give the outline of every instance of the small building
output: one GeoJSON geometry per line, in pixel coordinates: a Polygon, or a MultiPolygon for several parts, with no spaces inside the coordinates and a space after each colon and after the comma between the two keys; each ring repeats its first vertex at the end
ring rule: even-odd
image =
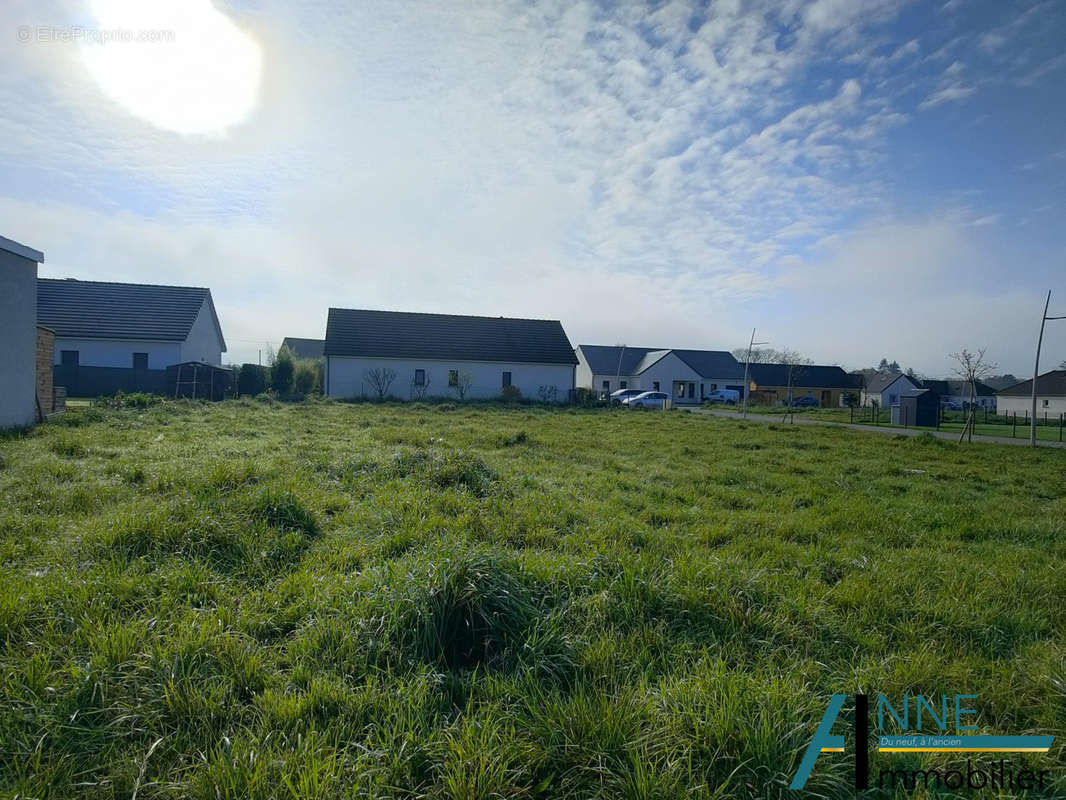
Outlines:
{"type": "Polygon", "coordinates": [[[37,332],[36,295],[38,264],[44,261],[44,253],[0,236],[0,428],[30,426],[40,417],[36,400],[36,354],[37,332]]]}
{"type": "Polygon", "coordinates": [[[324,357],[324,352],[325,340],[293,337],[284,337],[282,344],[282,348],[286,348],[292,353],[294,358],[298,360],[309,360],[320,359],[324,357]]]}
{"type": "MultiPolygon", "coordinates": [[[[1057,419],[1062,414],[1066,414],[1066,370],[1061,369],[1051,371],[1039,376],[1036,381],[1037,397],[1037,416],[1042,419],[1046,414],[1049,419],[1057,419]]],[[[998,391],[997,399],[997,410],[999,414],[1016,414],[1020,417],[1032,414],[1032,400],[1033,380],[1027,380],[998,391]]]]}
{"type": "Polygon", "coordinates": [[[325,344],[325,390],[328,397],[343,398],[387,396],[414,399],[437,397],[490,399],[517,392],[524,398],[567,402],[573,394],[576,357],[560,321],[329,308],[325,344]]]}
{"type": "MultiPolygon", "coordinates": [[[[957,404],[964,409],[968,409],[971,401],[970,381],[960,380],[932,380],[926,379],[921,381],[922,387],[930,389],[939,395],[942,404],[957,404]]],[[[980,381],[974,381],[974,405],[980,409],[987,409],[994,412],[997,407],[997,398],[996,391],[980,381]]]]}
{"type": "Polygon", "coordinates": [[[213,401],[219,401],[236,394],[234,370],[216,365],[193,361],[167,366],[166,371],[167,394],[171,397],[193,399],[205,399],[213,401]]]}
{"type": "Polygon", "coordinates": [[[607,397],[614,391],[627,388],[671,393],[673,405],[697,405],[713,392],[720,389],[731,389],[743,393],[743,368],[730,353],[722,351],[641,347],[592,345],[582,344],[574,350],[578,360],[577,375],[577,387],[596,392],[600,397],[607,397]]]}
{"type": "Polygon", "coordinates": [[[43,421],[53,414],[62,413],[65,409],[65,387],[55,387],[53,379],[53,359],[55,340],[55,334],[51,329],[38,325],[36,343],[36,394],[39,419],[43,421]]]}
{"type": "Polygon", "coordinates": [[[753,403],[778,404],[784,405],[790,400],[797,400],[812,396],[820,407],[846,407],[849,394],[858,401],[861,388],[861,376],[847,373],[841,367],[833,365],[795,365],[759,363],[749,365],[749,378],[750,398],[753,403]]]}
{"type": "Polygon", "coordinates": [[[902,393],[898,402],[891,407],[891,424],[907,427],[938,427],[941,408],[941,400],[937,393],[929,389],[919,389],[902,393]]]}
{"type": "Polygon", "coordinates": [[[918,378],[912,378],[904,373],[892,372],[879,372],[867,379],[861,393],[860,403],[864,406],[869,406],[875,404],[883,408],[888,408],[898,403],[901,394],[916,391],[924,386],[918,378]]]}
{"type": "Polygon", "coordinates": [[[113,394],[117,391],[167,393],[166,367],[190,361],[219,365],[226,346],[209,288],[55,279],[39,279],[37,283],[37,321],[56,332],[54,359],[55,384],[66,386],[69,397],[113,394]]]}

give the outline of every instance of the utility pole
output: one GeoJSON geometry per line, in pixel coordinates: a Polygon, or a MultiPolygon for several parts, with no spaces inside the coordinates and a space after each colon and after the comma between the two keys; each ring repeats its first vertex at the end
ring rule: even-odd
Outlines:
{"type": "MultiPolygon", "coordinates": [[[[620,380],[621,366],[625,348],[627,346],[623,343],[621,346],[616,373],[616,390],[621,388],[620,385],[620,380]]],[[[608,393],[608,401],[610,398],[610,393],[608,393]]]]}
{"type": "Polygon", "coordinates": [[[1036,433],[1037,399],[1037,380],[1039,376],[1039,361],[1043,335],[1046,321],[1066,319],[1066,316],[1048,316],[1048,310],[1050,303],[1051,291],[1049,289],[1041,322],[1036,351],[1032,384],[1030,430],[1030,446],[1035,447],[1037,442],[1036,433]]]}
{"type": "Polygon", "coordinates": [[[749,385],[749,366],[752,349],[756,344],[761,345],[769,344],[769,342],[755,342],[755,336],[756,330],[754,327],[747,352],[745,363],[744,382],[742,400],[743,400],[742,411],[742,417],[746,417],[748,401],[749,385]]]}

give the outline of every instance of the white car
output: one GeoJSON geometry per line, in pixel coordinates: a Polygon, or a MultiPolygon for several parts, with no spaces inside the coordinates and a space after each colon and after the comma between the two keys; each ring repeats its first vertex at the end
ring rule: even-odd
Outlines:
{"type": "Polygon", "coordinates": [[[714,404],[721,403],[729,405],[736,405],[740,399],[740,393],[738,390],[724,389],[720,389],[712,392],[704,398],[705,401],[714,404]]]}
{"type": "Polygon", "coordinates": [[[671,404],[671,394],[657,391],[648,391],[637,395],[623,399],[621,402],[631,408],[640,407],[662,409],[670,408],[671,404]]]}
{"type": "Polygon", "coordinates": [[[631,389],[627,388],[617,390],[611,393],[608,398],[611,403],[625,403],[627,399],[638,395],[644,393],[645,390],[639,389],[631,389]]]}

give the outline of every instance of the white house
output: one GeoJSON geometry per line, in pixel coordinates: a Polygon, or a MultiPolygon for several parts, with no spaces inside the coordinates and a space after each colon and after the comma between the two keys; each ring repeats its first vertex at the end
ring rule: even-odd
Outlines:
{"type": "Polygon", "coordinates": [[[919,379],[910,377],[903,373],[880,372],[872,376],[867,380],[866,385],[861,394],[861,404],[867,406],[875,403],[882,408],[888,408],[898,403],[902,394],[925,388],[919,379]]]}
{"type": "Polygon", "coordinates": [[[389,396],[413,399],[438,397],[491,399],[502,397],[506,389],[531,399],[569,400],[574,386],[574,371],[577,360],[560,321],[329,308],[324,350],[326,395],[340,398],[389,396]]]}
{"type": "MultiPolygon", "coordinates": [[[[1066,414],[1066,370],[1059,369],[1040,375],[1037,381],[1037,416],[1042,419],[1045,413],[1049,419],[1056,419],[1062,414],[1066,414]]],[[[1033,381],[1027,380],[999,391],[997,398],[997,413],[1002,414],[1016,414],[1020,417],[1031,413],[1033,381]]]]}
{"type": "Polygon", "coordinates": [[[39,279],[37,295],[38,322],[56,332],[55,365],[160,370],[170,365],[192,361],[219,365],[226,345],[209,289],[203,288],[88,281],[69,279],[39,279]]]}
{"type": "Polygon", "coordinates": [[[698,404],[714,390],[729,388],[743,393],[743,367],[729,352],[719,351],[620,346],[578,345],[575,352],[578,360],[576,378],[578,387],[594,391],[605,396],[616,390],[628,388],[669,392],[675,405],[698,404]]]}
{"type": "Polygon", "coordinates": [[[37,417],[36,400],[36,363],[37,317],[36,311],[37,267],[43,260],[43,253],[0,236],[0,428],[31,425],[37,417]]]}

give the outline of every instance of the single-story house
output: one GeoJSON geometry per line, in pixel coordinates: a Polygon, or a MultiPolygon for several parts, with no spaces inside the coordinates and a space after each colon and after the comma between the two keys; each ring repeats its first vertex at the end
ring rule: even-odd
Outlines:
{"type": "Polygon", "coordinates": [[[119,390],[166,392],[166,366],[193,361],[219,366],[226,345],[209,289],[205,288],[58,279],[39,279],[37,283],[37,321],[55,331],[55,383],[66,386],[69,396],[87,396],[113,393],[119,390]]]}
{"type": "Polygon", "coordinates": [[[902,394],[916,391],[924,387],[923,383],[919,379],[910,377],[904,373],[880,372],[868,378],[861,394],[860,401],[863,406],[869,406],[875,403],[882,408],[888,408],[898,403],[902,394]]]}
{"type": "MultiPolygon", "coordinates": [[[[941,403],[956,403],[966,409],[970,401],[970,381],[956,380],[932,380],[926,379],[922,381],[922,386],[935,392],[939,395],[941,403]]],[[[996,390],[979,381],[974,381],[975,405],[979,408],[986,408],[994,412],[997,407],[996,390]]]]}
{"type": "Polygon", "coordinates": [[[293,355],[295,359],[302,360],[310,360],[322,358],[324,355],[324,349],[325,341],[322,339],[316,339],[292,337],[284,337],[282,344],[282,348],[287,348],[293,355]]]}
{"type": "Polygon", "coordinates": [[[39,418],[36,396],[37,390],[36,367],[37,322],[36,301],[38,264],[45,260],[42,252],[0,236],[0,428],[28,426],[39,418]]]}
{"type": "Polygon", "coordinates": [[[517,392],[525,398],[566,402],[572,395],[577,359],[560,321],[458,315],[329,308],[325,342],[325,394],[339,398],[389,396],[416,399],[430,397],[498,399],[507,392],[517,392]]]}
{"type": "Polygon", "coordinates": [[[784,404],[788,401],[790,393],[793,400],[812,396],[821,407],[845,407],[847,395],[851,395],[858,401],[861,388],[861,375],[848,374],[841,367],[832,365],[794,365],[758,363],[749,365],[749,378],[750,398],[754,403],[784,404]]]}
{"type": "MultiPolygon", "coordinates": [[[[1046,414],[1049,418],[1056,418],[1061,414],[1066,413],[1066,370],[1059,369],[1051,371],[1039,376],[1036,381],[1037,397],[1037,415],[1040,419],[1046,414]]],[[[1001,414],[1016,414],[1020,416],[1031,413],[1033,381],[1028,380],[1000,390],[997,396],[997,411],[1001,414]]]]}
{"type": "Polygon", "coordinates": [[[643,347],[593,345],[581,344],[574,350],[578,360],[577,375],[577,387],[593,391],[604,398],[619,389],[641,389],[647,391],[662,391],[671,394],[674,405],[698,404],[711,393],[719,389],[731,389],[743,393],[743,368],[729,352],[721,351],[643,347]]]}

